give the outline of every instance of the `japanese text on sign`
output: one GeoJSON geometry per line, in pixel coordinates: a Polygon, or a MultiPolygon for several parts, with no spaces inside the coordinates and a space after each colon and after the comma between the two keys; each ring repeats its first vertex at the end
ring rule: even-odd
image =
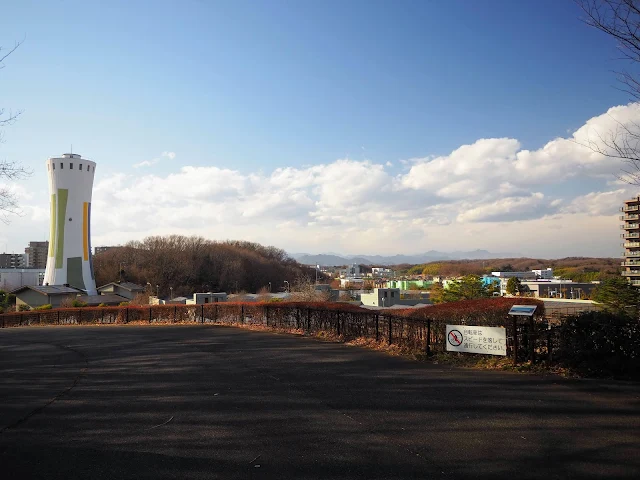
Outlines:
{"type": "Polygon", "coordinates": [[[446,341],[447,351],[452,351],[506,356],[506,329],[499,327],[492,327],[461,325],[446,325],[446,341]]]}

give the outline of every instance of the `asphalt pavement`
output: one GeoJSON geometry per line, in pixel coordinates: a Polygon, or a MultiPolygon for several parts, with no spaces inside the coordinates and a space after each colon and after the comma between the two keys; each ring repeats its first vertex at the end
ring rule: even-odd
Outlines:
{"type": "Polygon", "coordinates": [[[640,478],[640,387],[638,383],[571,379],[465,369],[422,363],[350,346],[301,337],[216,326],[142,326],[41,327],[0,329],[0,479],[167,479],[172,478],[271,479],[515,479],[640,478]]]}

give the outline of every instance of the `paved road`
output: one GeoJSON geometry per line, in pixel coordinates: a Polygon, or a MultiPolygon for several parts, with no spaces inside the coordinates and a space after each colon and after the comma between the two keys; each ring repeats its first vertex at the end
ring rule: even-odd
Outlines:
{"type": "Polygon", "coordinates": [[[285,479],[410,479],[511,479],[640,478],[640,388],[639,384],[572,380],[492,372],[482,372],[422,364],[370,351],[298,337],[210,326],[6,328],[0,331],[0,477],[4,479],[24,478],[69,479],[262,478],[285,479]]]}

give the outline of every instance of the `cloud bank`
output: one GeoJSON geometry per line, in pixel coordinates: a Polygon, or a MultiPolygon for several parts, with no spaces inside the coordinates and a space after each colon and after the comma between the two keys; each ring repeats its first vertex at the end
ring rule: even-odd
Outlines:
{"type": "MultiPolygon", "coordinates": [[[[411,253],[432,249],[449,250],[479,248],[551,257],[570,255],[619,255],[618,210],[622,200],[638,194],[633,187],[615,180],[622,163],[585,148],[583,144],[623,124],[640,121],[640,104],[613,107],[605,113],[590,119],[567,138],[554,138],[537,150],[526,150],[514,138],[482,138],[442,156],[429,156],[396,162],[346,159],[304,167],[282,167],[266,173],[244,173],[234,168],[184,166],[168,175],[120,173],[97,179],[93,197],[94,244],[115,244],[153,234],[198,234],[214,239],[241,238],[279,246],[290,251],[340,251],[348,253],[411,253]]],[[[135,169],[175,158],[175,152],[163,152],[157,158],[134,165],[135,169]]]]}

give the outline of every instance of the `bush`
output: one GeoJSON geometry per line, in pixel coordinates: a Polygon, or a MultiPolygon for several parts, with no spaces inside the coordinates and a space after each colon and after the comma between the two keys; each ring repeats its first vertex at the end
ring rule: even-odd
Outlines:
{"type": "Polygon", "coordinates": [[[559,334],[559,348],[554,355],[556,361],[583,374],[601,376],[640,376],[640,324],[637,319],[630,319],[627,315],[608,312],[590,311],[566,318],[557,329],[559,334]]]}
{"type": "Polygon", "coordinates": [[[46,304],[39,306],[33,309],[36,310],[48,310],[52,309],[52,305],[50,304],[46,304]]]}
{"type": "Polygon", "coordinates": [[[32,309],[27,305],[25,304],[20,304],[17,308],[17,311],[28,311],[32,309]]]}
{"type": "Polygon", "coordinates": [[[129,302],[125,301],[120,303],[119,302],[119,306],[129,306],[129,302]]]}
{"type": "Polygon", "coordinates": [[[88,305],[88,304],[80,300],[79,300],[76,299],[71,302],[71,306],[74,307],[78,308],[79,307],[87,307],[88,305]]]}

